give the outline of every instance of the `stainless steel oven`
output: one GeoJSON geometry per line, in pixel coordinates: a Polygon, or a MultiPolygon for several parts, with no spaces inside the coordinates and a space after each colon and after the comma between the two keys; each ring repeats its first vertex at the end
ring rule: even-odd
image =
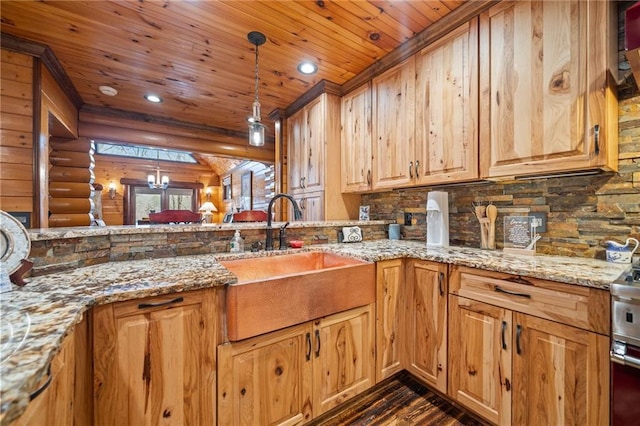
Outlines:
{"type": "Polygon", "coordinates": [[[618,426],[640,424],[640,262],[636,262],[617,280],[611,285],[612,307],[612,344],[610,353],[611,365],[611,425],[618,426]]]}

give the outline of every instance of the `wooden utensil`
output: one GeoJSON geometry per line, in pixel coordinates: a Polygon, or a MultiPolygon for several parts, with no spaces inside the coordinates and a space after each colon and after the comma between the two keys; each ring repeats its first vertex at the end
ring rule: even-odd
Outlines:
{"type": "Polygon", "coordinates": [[[489,219],[489,232],[487,244],[487,248],[491,249],[495,249],[495,222],[497,218],[498,212],[497,208],[494,204],[489,204],[486,209],[487,218],[489,219]]]}

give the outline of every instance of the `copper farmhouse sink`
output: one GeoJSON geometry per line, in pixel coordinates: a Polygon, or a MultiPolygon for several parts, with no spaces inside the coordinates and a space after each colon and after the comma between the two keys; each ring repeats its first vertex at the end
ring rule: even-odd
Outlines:
{"type": "Polygon", "coordinates": [[[375,267],[373,263],[322,252],[301,253],[225,261],[219,262],[238,277],[238,282],[227,289],[226,305],[228,338],[232,341],[237,341],[353,308],[375,302],[375,267]]]}

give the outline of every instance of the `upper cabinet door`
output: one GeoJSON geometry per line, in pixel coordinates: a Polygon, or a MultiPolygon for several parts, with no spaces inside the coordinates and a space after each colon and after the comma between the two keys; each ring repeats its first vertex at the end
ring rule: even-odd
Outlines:
{"type": "Polygon", "coordinates": [[[416,55],[416,90],[415,157],[417,161],[414,171],[416,184],[443,183],[476,179],[478,175],[478,55],[477,19],[473,19],[436,42],[428,46],[416,55]]]}
{"type": "Polygon", "coordinates": [[[289,177],[288,188],[290,192],[294,193],[302,191],[303,187],[303,178],[306,174],[302,167],[305,163],[302,159],[302,154],[305,150],[303,133],[304,123],[304,110],[301,110],[287,119],[288,132],[288,161],[289,177]]]}
{"type": "Polygon", "coordinates": [[[409,185],[413,178],[415,160],[414,155],[415,59],[412,57],[373,80],[373,91],[375,99],[375,113],[373,155],[374,160],[373,175],[373,189],[392,188],[409,185]]]}
{"type": "Polygon", "coordinates": [[[370,190],[372,182],[372,164],[371,147],[372,143],[371,124],[371,84],[365,84],[358,89],[344,96],[341,101],[341,170],[342,174],[341,181],[341,192],[358,192],[370,190]]]}
{"type": "Polygon", "coordinates": [[[574,1],[529,1],[503,2],[481,15],[480,43],[481,73],[481,176],[488,177],[534,174],[600,167],[617,168],[617,118],[612,115],[616,109],[614,92],[607,86],[607,62],[611,11],[609,2],[574,1]]]}
{"type": "Polygon", "coordinates": [[[302,170],[306,170],[304,182],[304,190],[309,191],[322,190],[324,187],[324,170],[326,134],[325,131],[326,121],[325,116],[326,100],[325,102],[326,95],[324,94],[310,102],[304,109],[305,113],[304,140],[305,138],[305,151],[302,156],[303,161],[302,170]]]}

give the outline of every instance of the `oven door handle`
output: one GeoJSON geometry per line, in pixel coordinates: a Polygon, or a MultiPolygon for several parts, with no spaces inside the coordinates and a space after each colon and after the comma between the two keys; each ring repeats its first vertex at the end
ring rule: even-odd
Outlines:
{"type": "Polygon", "coordinates": [[[611,361],[619,364],[624,365],[635,368],[640,369],[640,358],[632,357],[634,356],[616,354],[611,350],[610,355],[611,361]]]}

